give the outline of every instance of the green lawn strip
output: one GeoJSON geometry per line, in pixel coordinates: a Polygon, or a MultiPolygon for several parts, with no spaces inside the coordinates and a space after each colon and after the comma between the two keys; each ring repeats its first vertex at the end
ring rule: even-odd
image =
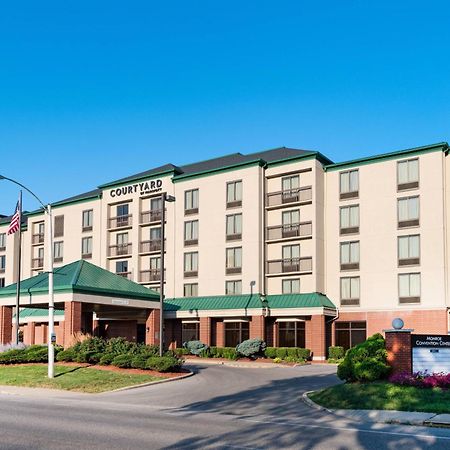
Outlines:
{"type": "Polygon", "coordinates": [[[97,393],[164,379],[163,377],[158,377],[142,374],[137,374],[123,373],[79,366],[73,366],[55,365],[55,378],[51,380],[47,378],[47,365],[33,364],[35,365],[16,365],[0,366],[0,385],[8,385],[30,387],[50,388],[89,393],[97,393]]]}
{"type": "Polygon", "coordinates": [[[427,389],[422,389],[414,387],[396,385],[386,382],[376,382],[372,383],[347,383],[335,386],[310,394],[309,397],[315,402],[322,406],[332,409],[362,409],[411,411],[441,413],[450,413],[450,390],[443,390],[439,388],[427,389]]]}

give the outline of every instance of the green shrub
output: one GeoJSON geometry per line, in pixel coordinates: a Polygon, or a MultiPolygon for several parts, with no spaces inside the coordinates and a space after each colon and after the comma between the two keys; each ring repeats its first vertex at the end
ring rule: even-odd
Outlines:
{"type": "Polygon", "coordinates": [[[163,356],[165,357],[149,357],[144,368],[148,369],[153,370],[160,372],[174,372],[178,371],[181,367],[184,362],[178,358],[174,357],[163,356]]]}
{"type": "Polygon", "coordinates": [[[210,347],[209,350],[209,357],[214,358],[218,357],[217,356],[217,347],[210,347]]]}
{"type": "Polygon", "coordinates": [[[208,347],[207,349],[203,349],[198,356],[200,356],[202,358],[206,358],[210,357],[210,350],[208,347]]]}
{"type": "Polygon", "coordinates": [[[255,358],[259,355],[263,355],[266,348],[266,344],[263,340],[259,339],[249,339],[242,342],[236,346],[236,350],[237,354],[246,357],[255,358]]]}
{"type": "Polygon", "coordinates": [[[306,348],[299,348],[301,347],[297,348],[297,357],[301,359],[306,360],[310,359],[311,355],[311,350],[306,348]]]}
{"type": "Polygon", "coordinates": [[[19,364],[25,362],[25,358],[26,352],[25,354],[25,349],[11,349],[13,350],[8,350],[4,352],[0,353],[0,364],[19,364]]]}
{"type": "Polygon", "coordinates": [[[131,353],[136,353],[136,357],[138,355],[148,358],[152,356],[158,356],[159,354],[159,346],[156,345],[152,345],[138,344],[136,348],[132,347],[130,349],[131,353]]]}
{"type": "Polygon", "coordinates": [[[276,348],[276,357],[282,359],[283,359],[288,355],[287,350],[288,352],[288,349],[284,347],[278,347],[280,348],[276,348]]]}
{"type": "Polygon", "coordinates": [[[290,363],[294,363],[298,364],[306,362],[305,361],[305,359],[297,357],[298,356],[288,356],[286,357],[285,357],[284,361],[290,363]]]}
{"type": "Polygon", "coordinates": [[[28,363],[33,363],[48,362],[48,346],[34,345],[33,346],[27,347],[24,351],[24,358],[23,362],[28,363]]]}
{"type": "Polygon", "coordinates": [[[105,348],[103,352],[112,354],[116,356],[126,354],[134,354],[139,353],[139,345],[128,341],[122,337],[118,337],[110,339],[106,342],[105,348]]]}
{"type": "Polygon", "coordinates": [[[187,355],[189,354],[189,350],[184,348],[177,348],[173,350],[173,352],[176,356],[180,356],[187,355]]]}
{"type": "Polygon", "coordinates": [[[205,344],[203,342],[196,340],[198,341],[190,341],[183,343],[183,347],[189,350],[190,354],[199,356],[202,352],[206,351],[209,347],[205,344]]]}
{"type": "Polygon", "coordinates": [[[224,351],[223,347],[215,347],[215,356],[213,357],[218,358],[223,358],[223,351],[224,351]]]}
{"type": "Polygon", "coordinates": [[[283,360],[280,358],[277,357],[273,359],[273,362],[276,363],[281,363],[283,360]]]}
{"type": "Polygon", "coordinates": [[[115,355],[108,353],[104,354],[103,354],[99,361],[99,364],[102,365],[110,365],[115,357],[115,355]]]}
{"type": "Polygon", "coordinates": [[[132,368],[141,369],[145,369],[148,358],[144,357],[146,356],[139,355],[138,356],[134,356],[131,361],[131,366],[132,368]]]}
{"type": "Polygon", "coordinates": [[[345,351],[344,347],[340,346],[330,346],[328,349],[328,358],[334,360],[338,360],[344,358],[345,352],[345,351]]]}
{"type": "Polygon", "coordinates": [[[266,357],[272,359],[276,358],[276,350],[278,350],[274,347],[266,347],[265,354],[266,357]]]}
{"type": "Polygon", "coordinates": [[[297,358],[297,349],[296,347],[292,347],[290,348],[286,348],[286,350],[287,356],[284,358],[297,358]]]}
{"type": "Polygon", "coordinates": [[[60,352],[59,352],[56,358],[57,361],[68,362],[70,362],[74,361],[76,355],[73,349],[74,348],[69,348],[60,352]]]}
{"type": "Polygon", "coordinates": [[[132,359],[131,355],[127,354],[121,354],[123,355],[119,355],[115,356],[111,363],[113,366],[121,368],[130,368],[132,359]]]}
{"type": "Polygon", "coordinates": [[[231,360],[236,360],[240,357],[239,356],[235,348],[231,347],[224,347],[222,350],[222,357],[231,360]]]}
{"type": "Polygon", "coordinates": [[[383,336],[378,333],[369,338],[364,342],[348,350],[345,355],[344,360],[339,364],[337,374],[340,379],[352,382],[357,381],[373,381],[384,378],[389,374],[390,368],[387,364],[387,353],[385,349],[385,342],[383,336]]]}

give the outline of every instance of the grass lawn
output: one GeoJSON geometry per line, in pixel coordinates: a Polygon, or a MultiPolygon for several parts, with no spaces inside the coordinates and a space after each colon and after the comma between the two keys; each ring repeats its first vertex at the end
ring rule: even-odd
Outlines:
{"type": "Polygon", "coordinates": [[[136,374],[124,373],[102,370],[91,368],[73,366],[55,365],[55,378],[51,380],[47,378],[47,365],[35,364],[28,365],[16,365],[0,366],[0,385],[7,385],[31,387],[51,388],[90,393],[97,393],[116,389],[128,386],[140,384],[163,379],[162,377],[158,377],[142,374],[136,374]]]}
{"type": "Polygon", "coordinates": [[[364,383],[348,383],[335,386],[310,394],[309,397],[315,402],[325,407],[332,409],[364,409],[387,410],[414,411],[440,413],[450,413],[450,390],[443,390],[439,388],[429,389],[422,389],[414,387],[396,385],[386,382],[364,383]]]}

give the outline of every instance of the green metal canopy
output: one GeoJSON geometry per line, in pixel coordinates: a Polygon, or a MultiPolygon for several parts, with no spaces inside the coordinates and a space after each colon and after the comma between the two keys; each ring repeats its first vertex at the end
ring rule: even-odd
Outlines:
{"type": "MultiPolygon", "coordinates": [[[[90,263],[84,260],[80,260],[58,268],[54,269],[54,290],[55,294],[67,292],[75,293],[90,294],[99,296],[118,297],[150,301],[158,301],[159,297],[158,293],[143,286],[90,263]]],[[[22,281],[20,292],[21,296],[29,296],[44,295],[48,294],[48,273],[42,273],[22,281]]],[[[4,288],[0,289],[0,298],[16,297],[16,284],[12,284],[4,288]]]]}
{"type": "Polygon", "coordinates": [[[293,294],[271,295],[266,296],[266,300],[267,304],[262,303],[260,294],[199,297],[179,298],[166,299],[164,305],[164,311],[171,311],[175,312],[180,311],[203,310],[252,309],[260,308],[267,305],[271,309],[286,308],[311,308],[318,307],[336,309],[336,307],[325,295],[318,293],[306,293],[302,294],[293,294]]]}

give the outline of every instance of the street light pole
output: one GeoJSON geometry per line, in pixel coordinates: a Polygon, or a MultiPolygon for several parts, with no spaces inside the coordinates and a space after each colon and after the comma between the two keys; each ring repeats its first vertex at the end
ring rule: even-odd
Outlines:
{"type": "MultiPolygon", "coordinates": [[[[55,335],[54,330],[54,294],[53,271],[53,243],[52,220],[51,204],[46,206],[34,192],[19,182],[13,179],[0,175],[0,180],[7,180],[21,187],[33,196],[43,208],[47,215],[48,223],[47,227],[49,248],[48,253],[49,258],[48,267],[48,289],[49,293],[48,302],[48,311],[49,315],[48,318],[49,322],[48,345],[48,378],[54,378],[54,339],[55,335]]],[[[16,315],[19,316],[19,311],[16,311],[16,315]]]]}

